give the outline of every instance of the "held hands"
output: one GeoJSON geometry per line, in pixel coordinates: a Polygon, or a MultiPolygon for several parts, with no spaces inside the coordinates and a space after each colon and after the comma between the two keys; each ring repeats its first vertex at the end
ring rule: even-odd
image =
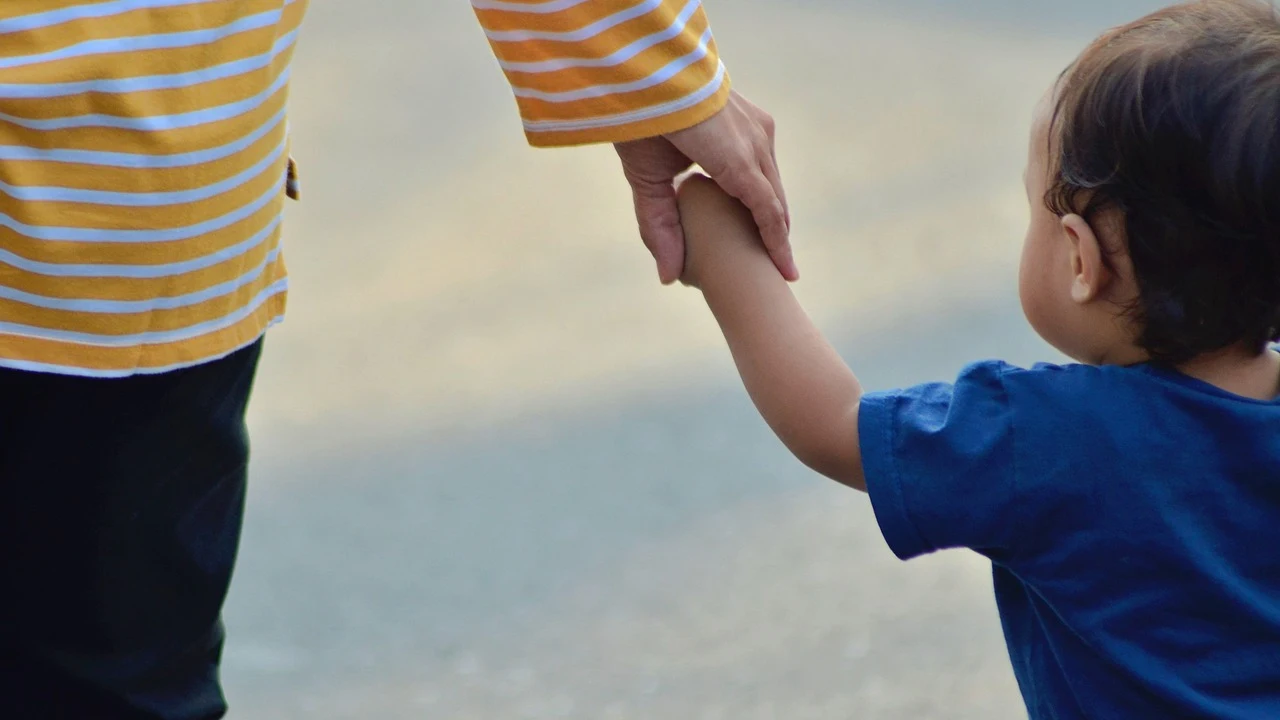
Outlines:
{"type": "Polygon", "coordinates": [[[669,284],[684,276],[688,219],[683,226],[674,180],[696,163],[704,169],[723,191],[745,205],[776,268],[789,282],[799,278],[789,240],[790,217],[774,151],[774,122],[768,114],[734,92],[724,109],[699,125],[668,135],[615,145],[632,192],[642,239],[656,260],[661,283],[669,284]]]}
{"type": "Polygon", "coordinates": [[[770,261],[752,214],[742,203],[730,196],[712,180],[702,174],[692,174],[681,182],[677,189],[678,207],[683,226],[685,242],[682,272],[679,279],[682,284],[700,289],[709,276],[731,275],[742,260],[754,256],[766,264],[770,261]]]}

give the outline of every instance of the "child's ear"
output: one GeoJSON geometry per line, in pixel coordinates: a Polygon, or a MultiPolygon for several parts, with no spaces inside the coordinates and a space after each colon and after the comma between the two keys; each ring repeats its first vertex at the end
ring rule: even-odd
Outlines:
{"type": "Polygon", "coordinates": [[[1112,273],[1104,259],[1104,251],[1097,235],[1091,225],[1080,215],[1070,214],[1061,218],[1061,224],[1068,243],[1073,280],[1071,291],[1072,300],[1079,304],[1086,304],[1100,297],[1112,279],[1112,273]]]}

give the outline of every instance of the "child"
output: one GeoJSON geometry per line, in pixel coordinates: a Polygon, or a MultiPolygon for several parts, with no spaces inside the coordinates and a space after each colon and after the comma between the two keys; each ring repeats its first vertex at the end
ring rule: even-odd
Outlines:
{"type": "Polygon", "coordinates": [[[1023,253],[1020,294],[1026,316],[1041,337],[1082,364],[1021,369],[990,361],[968,367],[955,382],[868,395],[805,315],[762,248],[748,213],[702,177],[687,180],[679,194],[689,247],[684,283],[700,289],[723,330],[747,389],[765,420],[799,459],[826,476],[869,494],[883,536],[903,560],[946,548],[970,547],[993,562],[996,597],[1014,669],[1032,718],[1280,718],[1280,354],[1269,348],[1280,336],[1280,20],[1271,5],[1253,0],[1205,0],[1171,7],[1108,33],[1084,51],[1037,108],[1025,180],[1032,215],[1023,253]]]}

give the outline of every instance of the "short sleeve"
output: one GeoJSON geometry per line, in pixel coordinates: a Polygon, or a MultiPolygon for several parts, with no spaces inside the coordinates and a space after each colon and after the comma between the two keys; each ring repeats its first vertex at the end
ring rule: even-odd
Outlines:
{"type": "Polygon", "coordinates": [[[1003,380],[1006,364],[992,362],[971,366],[952,384],[931,384],[898,391],[869,394],[862,400],[859,417],[859,437],[867,487],[881,531],[894,553],[905,560],[949,548],[970,548],[993,557],[1008,550],[1017,518],[1013,414],[1003,380]]]}

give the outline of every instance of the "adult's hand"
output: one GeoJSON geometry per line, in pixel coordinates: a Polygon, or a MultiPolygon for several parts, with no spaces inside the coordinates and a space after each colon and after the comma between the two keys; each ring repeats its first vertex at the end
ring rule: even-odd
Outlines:
{"type": "Polygon", "coordinates": [[[799,279],[789,240],[790,217],[775,155],[774,122],[770,115],[733,91],[727,105],[714,116],[697,125],[672,134],[615,145],[632,190],[641,237],[657,262],[659,278],[666,285],[681,277],[685,254],[683,235],[673,180],[696,163],[730,195],[742,202],[750,210],[776,267],[787,280],[799,279]]]}

